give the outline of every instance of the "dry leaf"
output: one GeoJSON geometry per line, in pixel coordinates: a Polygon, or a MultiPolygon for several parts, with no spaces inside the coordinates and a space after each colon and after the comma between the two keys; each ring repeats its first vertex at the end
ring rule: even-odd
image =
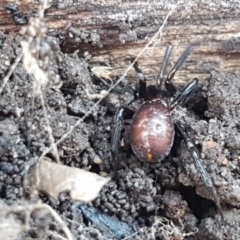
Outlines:
{"type": "Polygon", "coordinates": [[[70,195],[73,200],[80,200],[86,202],[94,200],[98,195],[103,186],[111,179],[105,178],[93,173],[80,169],[66,166],[47,161],[46,158],[40,161],[40,162],[30,175],[29,182],[30,189],[37,191],[43,192],[47,194],[57,200],[60,193],[63,192],[68,191],[70,195]]]}

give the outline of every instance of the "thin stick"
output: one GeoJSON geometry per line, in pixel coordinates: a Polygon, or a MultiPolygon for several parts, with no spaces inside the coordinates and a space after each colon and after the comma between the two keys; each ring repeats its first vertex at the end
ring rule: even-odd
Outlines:
{"type": "Polygon", "coordinates": [[[56,145],[55,140],[52,133],[52,130],[49,119],[48,120],[47,108],[46,110],[44,99],[42,90],[40,90],[40,94],[39,94],[43,111],[44,116],[47,127],[48,136],[51,144],[52,150],[53,148],[53,153],[56,160],[56,162],[60,164],[60,159],[57,147],[57,143],[56,145]]]}
{"type": "Polygon", "coordinates": [[[21,53],[15,60],[13,64],[10,68],[7,74],[3,79],[3,81],[0,88],[0,94],[1,94],[9,79],[15,69],[17,65],[20,61],[22,59],[23,53],[21,53]]]}
{"type": "MultiPolygon", "coordinates": [[[[109,94],[111,90],[115,88],[126,76],[129,71],[137,61],[139,58],[148,48],[157,38],[162,31],[166,24],[170,16],[174,11],[177,8],[178,4],[177,4],[175,5],[174,5],[165,18],[162,24],[157,32],[145,46],[140,52],[134,60],[129,66],[124,73],[115,84],[114,84],[108,89],[107,94],[109,94]]],[[[74,125],[70,127],[69,131],[62,135],[62,137],[54,144],[58,145],[59,144],[66,138],[71,134],[75,127],[76,127],[81,123],[82,123],[87,116],[98,106],[103,99],[103,97],[102,96],[87,112],[84,116],[77,121],[74,125]]],[[[43,151],[39,159],[40,160],[44,158],[46,154],[53,150],[54,146],[53,145],[43,151]]]]}
{"type": "Polygon", "coordinates": [[[9,213],[11,210],[12,212],[23,211],[27,211],[27,210],[32,213],[34,210],[39,209],[47,209],[50,214],[52,215],[55,220],[60,226],[62,230],[66,236],[68,240],[73,240],[73,237],[69,229],[65,224],[64,222],[54,209],[50,207],[50,206],[46,204],[40,203],[40,204],[21,206],[13,206],[9,209],[9,213]]]}

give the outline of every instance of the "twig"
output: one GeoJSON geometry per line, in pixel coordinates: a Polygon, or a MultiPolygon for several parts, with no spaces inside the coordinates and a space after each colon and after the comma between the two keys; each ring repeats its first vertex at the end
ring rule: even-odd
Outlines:
{"type": "Polygon", "coordinates": [[[39,208],[45,208],[50,212],[54,219],[58,222],[66,236],[68,240],[73,240],[72,234],[71,233],[69,229],[65,224],[64,222],[54,209],[52,209],[49,205],[45,204],[38,204],[34,206],[34,209],[39,208]]]}
{"type": "Polygon", "coordinates": [[[48,230],[47,233],[47,234],[57,240],[57,239],[61,240],[65,240],[67,239],[58,234],[52,231],[48,230]]]}
{"type": "MultiPolygon", "coordinates": [[[[162,24],[157,32],[145,46],[140,52],[134,60],[125,71],[124,73],[119,79],[116,83],[109,87],[108,91],[107,89],[107,94],[109,94],[111,90],[113,90],[126,76],[129,71],[137,61],[139,58],[148,48],[155,40],[159,35],[160,34],[167,23],[167,21],[170,16],[174,11],[177,8],[178,4],[177,4],[175,5],[174,5],[165,18],[162,24]]],[[[103,99],[105,97],[101,97],[87,112],[84,116],[77,121],[74,125],[70,127],[69,131],[62,135],[62,137],[54,144],[58,145],[59,144],[72,133],[73,129],[83,122],[86,117],[98,106],[103,99]]],[[[39,159],[40,160],[44,158],[46,154],[53,150],[54,146],[50,146],[50,147],[43,151],[39,159]]]]}
{"type": "Polygon", "coordinates": [[[65,224],[64,222],[54,209],[52,209],[49,205],[42,203],[33,205],[19,206],[11,206],[11,208],[9,208],[9,213],[10,211],[15,212],[28,211],[28,216],[30,211],[31,214],[34,210],[39,209],[47,209],[48,211],[53,217],[60,226],[62,230],[66,236],[68,240],[73,240],[73,237],[69,229],[65,224]]]}
{"type": "Polygon", "coordinates": [[[3,79],[3,81],[0,88],[0,94],[1,94],[9,79],[15,69],[17,65],[20,61],[22,59],[23,53],[21,53],[15,60],[13,64],[10,68],[7,74],[3,79]]]}
{"type": "Polygon", "coordinates": [[[51,146],[53,150],[54,157],[56,158],[56,162],[60,164],[60,159],[57,147],[57,143],[56,145],[55,140],[52,133],[52,129],[50,125],[50,123],[47,112],[47,108],[46,110],[43,94],[43,93],[41,90],[39,95],[40,97],[40,98],[44,116],[47,127],[48,136],[51,144],[51,146]]]}

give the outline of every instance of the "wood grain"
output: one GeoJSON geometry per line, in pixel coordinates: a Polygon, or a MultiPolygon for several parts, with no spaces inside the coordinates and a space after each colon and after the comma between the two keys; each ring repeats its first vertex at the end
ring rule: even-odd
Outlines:
{"type": "MultiPolygon", "coordinates": [[[[166,1],[130,1],[116,1],[112,0],[104,1],[63,1],[54,0],[51,4],[50,8],[46,10],[45,18],[49,26],[49,34],[61,38],[61,47],[63,52],[72,53],[77,50],[80,56],[86,55],[86,51],[92,55],[89,66],[105,65],[113,67],[113,77],[117,77],[123,74],[130,63],[129,59],[138,55],[143,48],[162,25],[164,19],[174,5],[174,1],[170,4],[166,1]]],[[[179,3],[175,10],[171,15],[162,32],[162,38],[155,42],[154,46],[150,46],[139,59],[139,63],[148,80],[154,80],[159,70],[167,44],[171,43],[174,47],[173,55],[171,59],[170,68],[189,44],[195,44],[195,49],[177,75],[175,81],[181,84],[195,77],[203,81],[210,76],[212,69],[223,72],[230,71],[238,71],[240,67],[240,26],[239,22],[240,14],[240,4],[234,0],[216,1],[207,2],[203,0],[193,1],[184,0],[180,3],[175,0],[175,4],[179,3]]],[[[39,5],[35,0],[20,0],[18,1],[0,1],[0,30],[7,32],[20,30],[21,26],[16,24],[11,13],[5,10],[6,3],[19,7],[19,16],[36,16],[39,5]]],[[[134,71],[130,71],[127,76],[131,80],[137,79],[134,71]]]]}

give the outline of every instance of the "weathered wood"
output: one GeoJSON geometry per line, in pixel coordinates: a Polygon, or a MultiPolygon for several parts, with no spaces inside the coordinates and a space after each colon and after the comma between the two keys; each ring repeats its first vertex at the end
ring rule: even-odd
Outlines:
{"type": "MultiPolygon", "coordinates": [[[[93,57],[90,62],[92,66],[99,65],[108,65],[114,68],[113,75],[122,75],[129,64],[129,58],[134,57],[139,53],[161,26],[165,17],[174,6],[163,0],[147,2],[145,1],[117,1],[113,0],[103,1],[87,1],[80,0],[76,1],[65,1],[52,1],[51,7],[46,12],[45,17],[49,27],[49,34],[59,36],[62,40],[62,51],[71,53],[79,49],[79,54],[83,55],[89,52],[93,57]]],[[[186,47],[190,44],[196,44],[195,51],[191,54],[176,78],[179,83],[182,83],[197,76],[200,80],[205,80],[211,70],[228,71],[235,71],[240,69],[240,27],[239,23],[240,11],[240,4],[233,0],[229,1],[212,1],[209,3],[203,0],[193,1],[186,0],[179,4],[169,17],[168,22],[163,29],[162,34],[162,38],[158,37],[154,45],[150,46],[139,59],[139,64],[146,75],[148,79],[155,79],[159,69],[167,44],[170,43],[175,46],[171,64],[178,58],[186,47]]],[[[21,26],[16,24],[13,18],[13,15],[4,9],[7,3],[19,7],[18,17],[23,17],[35,15],[39,6],[35,1],[20,0],[22,1],[6,1],[0,3],[0,29],[6,32],[19,30],[21,26]]],[[[136,75],[133,70],[128,73],[129,78],[136,75]]]]}

